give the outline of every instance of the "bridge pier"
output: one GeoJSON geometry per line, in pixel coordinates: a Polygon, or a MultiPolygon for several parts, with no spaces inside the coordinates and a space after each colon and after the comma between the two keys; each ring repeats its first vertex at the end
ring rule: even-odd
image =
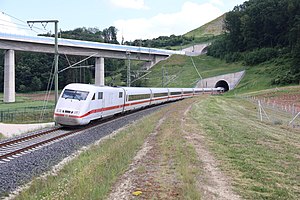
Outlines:
{"type": "Polygon", "coordinates": [[[102,57],[96,57],[95,60],[95,85],[99,86],[103,86],[105,85],[104,72],[104,58],[102,57]]]}
{"type": "Polygon", "coordinates": [[[4,96],[3,101],[6,102],[15,102],[15,55],[14,50],[8,50],[5,52],[4,61],[4,96]]]}

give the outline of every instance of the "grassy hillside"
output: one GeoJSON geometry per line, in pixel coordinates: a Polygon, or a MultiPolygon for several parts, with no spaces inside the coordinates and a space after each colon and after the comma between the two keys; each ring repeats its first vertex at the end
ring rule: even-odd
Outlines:
{"type": "Polygon", "coordinates": [[[204,55],[195,57],[190,57],[178,55],[173,55],[168,59],[160,62],[152,68],[150,69],[151,73],[144,78],[146,79],[145,86],[152,87],[162,87],[162,74],[164,69],[165,78],[164,81],[164,87],[194,87],[196,83],[200,78],[197,73],[193,65],[192,58],[202,78],[206,78],[210,77],[239,71],[243,70],[243,66],[234,63],[230,64],[226,63],[223,61],[210,57],[204,55]]]}
{"type": "Polygon", "coordinates": [[[262,90],[272,88],[280,87],[290,85],[298,85],[296,84],[287,83],[281,84],[275,84],[278,79],[283,76],[287,76],[290,73],[288,65],[289,61],[288,60],[280,59],[276,59],[274,60],[269,61],[253,66],[249,66],[245,67],[246,69],[246,74],[245,76],[237,87],[233,92],[238,93],[243,93],[262,90]]]}
{"type": "Polygon", "coordinates": [[[198,38],[212,36],[220,35],[223,31],[222,29],[223,27],[225,15],[224,13],[223,15],[208,23],[202,26],[187,33],[182,36],[191,37],[193,37],[198,38]]]}
{"type": "Polygon", "coordinates": [[[152,71],[143,79],[142,86],[149,87],[195,87],[196,83],[200,78],[192,63],[192,58],[202,78],[207,78],[224,74],[246,70],[246,74],[239,84],[236,89],[230,92],[237,94],[283,86],[274,84],[273,83],[279,75],[287,73],[287,70],[285,64],[274,62],[276,61],[270,61],[254,66],[244,66],[241,62],[231,63],[227,63],[223,60],[218,59],[213,57],[204,55],[193,57],[174,55],[168,59],[160,62],[149,70],[152,71]],[[162,76],[164,72],[164,79],[162,82],[162,76]]]}

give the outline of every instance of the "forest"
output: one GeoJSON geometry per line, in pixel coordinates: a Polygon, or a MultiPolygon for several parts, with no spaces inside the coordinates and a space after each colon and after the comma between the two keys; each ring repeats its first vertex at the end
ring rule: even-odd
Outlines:
{"type": "Polygon", "coordinates": [[[300,77],[300,0],[249,0],[243,4],[235,7],[234,9],[226,14],[224,25],[224,34],[214,41],[208,50],[208,55],[223,59],[229,62],[241,61],[246,66],[250,66],[258,65],[262,63],[271,62],[275,64],[276,68],[279,72],[272,82],[274,84],[284,84],[299,83],[300,77]]]}

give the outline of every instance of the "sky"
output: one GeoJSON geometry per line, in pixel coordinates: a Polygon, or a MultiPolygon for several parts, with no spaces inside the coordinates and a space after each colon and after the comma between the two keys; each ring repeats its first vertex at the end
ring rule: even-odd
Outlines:
{"type": "Polygon", "coordinates": [[[61,31],[73,30],[80,27],[95,28],[102,30],[111,26],[115,26],[118,30],[118,40],[120,41],[123,35],[125,41],[132,41],[136,39],[152,39],[160,36],[181,35],[199,27],[227,12],[232,10],[234,6],[242,4],[245,0],[0,0],[0,32],[24,35],[35,35],[50,32],[54,33],[54,24],[43,24],[37,23],[30,29],[26,22],[29,20],[59,20],[58,27],[61,31]]]}

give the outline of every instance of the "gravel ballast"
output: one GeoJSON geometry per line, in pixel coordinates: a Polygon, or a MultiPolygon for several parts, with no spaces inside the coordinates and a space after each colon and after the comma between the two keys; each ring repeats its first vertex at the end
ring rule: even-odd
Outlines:
{"type": "Polygon", "coordinates": [[[142,117],[152,113],[160,108],[166,105],[162,105],[153,107],[133,113],[121,117],[97,126],[90,128],[72,136],[45,146],[36,150],[4,163],[0,163],[0,198],[4,197],[21,186],[31,181],[35,177],[37,177],[50,170],[53,166],[58,164],[62,160],[81,148],[81,147],[86,146],[108,135],[122,127],[135,121],[142,118],[142,117]]]}

